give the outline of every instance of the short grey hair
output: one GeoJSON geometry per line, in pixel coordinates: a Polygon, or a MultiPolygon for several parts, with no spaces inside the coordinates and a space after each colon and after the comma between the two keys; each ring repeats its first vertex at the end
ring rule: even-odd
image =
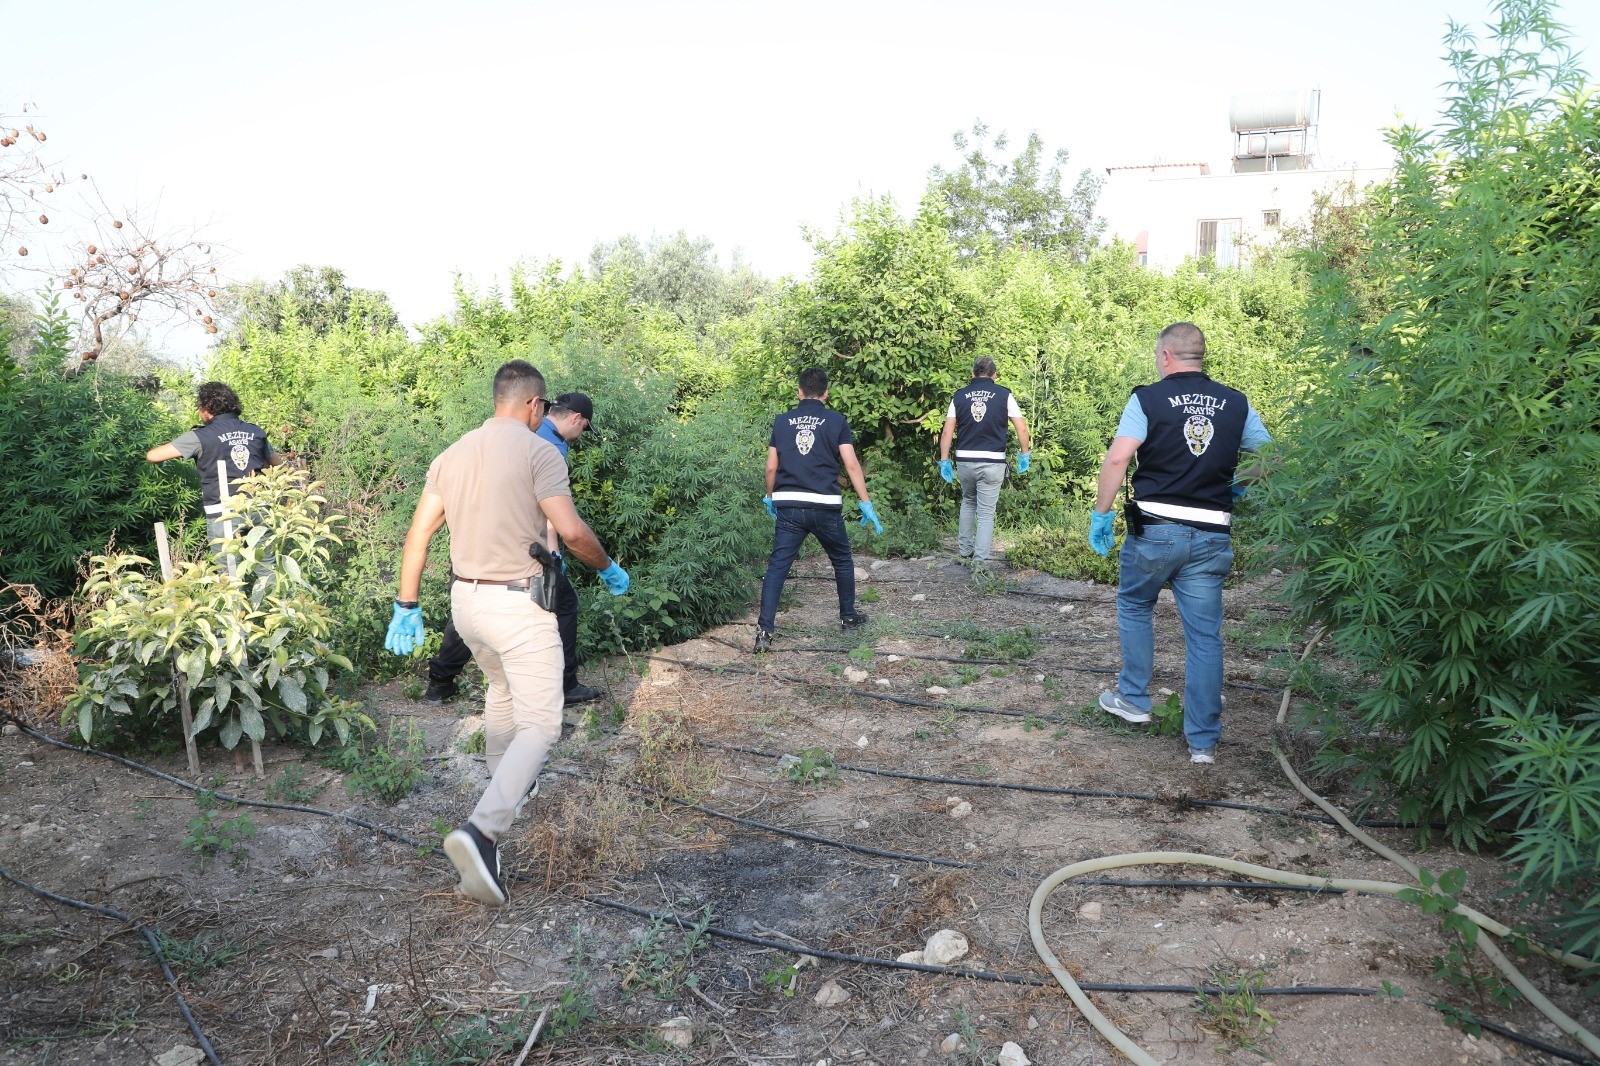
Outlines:
{"type": "Polygon", "coordinates": [[[994,359],[988,356],[981,356],[974,362],[972,373],[974,377],[984,377],[993,378],[998,370],[994,359]]]}
{"type": "Polygon", "coordinates": [[[1179,322],[1168,326],[1160,334],[1157,341],[1157,352],[1169,350],[1174,359],[1185,362],[1203,362],[1206,352],[1206,343],[1204,333],[1191,322],[1179,322]]]}

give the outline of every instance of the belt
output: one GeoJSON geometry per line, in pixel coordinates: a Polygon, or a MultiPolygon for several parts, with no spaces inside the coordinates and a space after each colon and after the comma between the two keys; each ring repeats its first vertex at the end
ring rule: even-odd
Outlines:
{"type": "Polygon", "coordinates": [[[526,583],[528,579],[497,580],[487,579],[475,579],[456,576],[453,580],[478,586],[483,585],[501,587],[508,591],[526,592],[531,590],[531,586],[526,583]]]}

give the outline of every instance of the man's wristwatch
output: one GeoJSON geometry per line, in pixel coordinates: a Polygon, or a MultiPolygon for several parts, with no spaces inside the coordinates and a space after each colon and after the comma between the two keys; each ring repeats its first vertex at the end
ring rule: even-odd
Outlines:
{"type": "Polygon", "coordinates": [[[418,609],[420,606],[420,601],[405,601],[397,599],[394,602],[397,607],[406,610],[418,609]]]}

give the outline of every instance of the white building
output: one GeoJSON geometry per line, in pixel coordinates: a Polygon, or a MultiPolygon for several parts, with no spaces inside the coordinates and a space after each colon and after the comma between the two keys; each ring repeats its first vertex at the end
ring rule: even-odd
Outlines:
{"type": "Polygon", "coordinates": [[[1251,246],[1272,243],[1281,227],[1306,219],[1316,194],[1349,184],[1358,190],[1392,176],[1389,168],[1319,168],[1314,157],[1318,93],[1235,97],[1231,111],[1235,148],[1231,172],[1215,174],[1206,162],[1109,167],[1097,210],[1107,221],[1107,235],[1135,244],[1142,264],[1169,272],[1189,257],[1210,258],[1223,267],[1246,263],[1251,246]]]}

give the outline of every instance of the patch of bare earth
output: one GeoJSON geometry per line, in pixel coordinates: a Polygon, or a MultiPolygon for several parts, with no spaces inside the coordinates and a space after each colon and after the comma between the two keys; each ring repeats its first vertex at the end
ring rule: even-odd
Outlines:
{"type": "MultiPolygon", "coordinates": [[[[441,856],[319,815],[222,806],[213,820],[249,815],[255,834],[207,859],[181,846],[199,812],[194,795],[168,783],[16,733],[0,739],[0,864],[50,891],[115,908],[160,929],[181,961],[177,980],[223,1063],[513,1062],[540,1007],[573,1026],[562,1040],[533,1045],[527,1063],[989,1063],[1012,1040],[1037,1064],[1117,1062],[1057,987],[1002,984],[804,958],[798,946],[893,960],[943,928],[963,932],[971,949],[962,967],[1049,980],[1029,941],[1025,910],[1037,882],[1063,864],[1108,853],[1195,850],[1311,873],[1395,881],[1400,874],[1332,827],[1290,816],[1194,805],[1189,799],[1223,799],[1307,814],[1267,750],[1277,703],[1271,577],[1228,590],[1227,710],[1217,765],[1191,767],[1182,739],[1124,727],[1089,707],[1119,664],[1113,591],[1019,571],[980,583],[944,555],[919,562],[860,562],[877,597],[869,631],[841,635],[832,587],[814,558],[800,565],[773,656],[752,657],[750,618],[649,657],[622,658],[585,672],[608,686],[612,702],[568,710],[570,729],[503,856],[516,881],[510,906],[493,912],[461,897],[441,856]],[[811,749],[841,764],[931,776],[1145,794],[1153,799],[1071,797],[900,779],[840,769],[797,783],[774,756],[811,749]],[[686,948],[684,933],[593,902],[597,897],[797,947],[786,951],[718,939],[686,948]],[[727,814],[873,849],[939,858],[963,867],[884,857],[801,840],[681,807],[658,796],[668,792],[727,814]],[[1001,633],[1029,628],[1036,648],[1025,661],[973,662],[1001,633]],[[680,1016],[693,1026],[688,1049],[665,1046],[656,1026],[680,1016]],[[815,997],[830,980],[849,996],[825,1007],[815,997]],[[860,691],[941,704],[929,707],[865,698],[860,691]],[[466,1050],[471,1030],[504,1038],[466,1050]],[[1017,710],[1009,717],[956,707],[1017,710]],[[953,1032],[964,1050],[939,1050],[953,1032]]],[[[1290,995],[1259,1000],[1276,1024],[1250,1050],[1228,1050],[1188,993],[1094,993],[1102,1009],[1159,1060],[1184,1064],[1272,1060],[1307,1064],[1556,1061],[1492,1035],[1470,1041],[1426,1005],[1446,999],[1531,1035],[1558,1042],[1556,1031],[1521,1002],[1502,1007],[1435,979],[1432,957],[1444,949],[1436,922],[1393,900],[1234,890],[1067,885],[1051,899],[1044,925],[1054,949],[1084,982],[1197,986],[1222,973],[1259,973],[1265,986],[1401,987],[1401,999],[1290,995]]],[[[141,937],[5,884],[0,895],[0,1062],[144,1064],[193,1041],[141,937]]],[[[483,781],[483,765],[465,752],[475,707],[413,703],[396,683],[371,693],[376,716],[408,719],[426,734],[429,780],[393,807],[353,794],[306,750],[269,745],[266,780],[237,770],[230,754],[207,751],[202,782],[253,799],[297,766],[310,804],[379,822],[429,844],[466,815],[483,781]]],[[[1433,841],[1423,865],[1469,870],[1468,902],[1495,914],[1507,867],[1433,841]]],[[[1156,686],[1181,691],[1183,650],[1175,612],[1165,599],[1159,611],[1156,686]]],[[[1595,1021],[1593,1004],[1555,968],[1530,961],[1528,972],[1569,1013],[1595,1021]]],[[[1218,880],[1215,871],[1167,867],[1117,871],[1116,878],[1218,880]]],[[[182,752],[141,760],[182,776],[182,752]]],[[[1411,833],[1377,830],[1392,847],[1414,850],[1411,833]]]]}

